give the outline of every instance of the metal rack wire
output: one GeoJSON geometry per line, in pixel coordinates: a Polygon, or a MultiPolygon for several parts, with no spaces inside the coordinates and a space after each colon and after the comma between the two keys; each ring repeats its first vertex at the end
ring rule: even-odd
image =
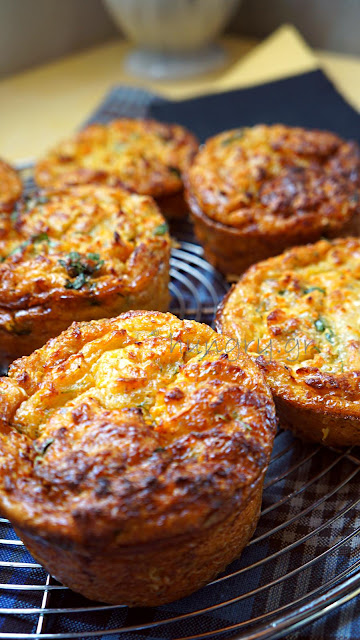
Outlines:
{"type": "MultiPolygon", "coordinates": [[[[255,534],[239,560],[231,564],[223,574],[197,593],[176,603],[152,609],[136,609],[87,601],[58,583],[38,564],[33,560],[7,520],[0,517],[0,638],[46,639],[118,637],[125,640],[135,640],[145,636],[158,639],[194,640],[200,638],[225,638],[243,640],[276,639],[332,610],[360,593],[360,555],[357,550],[360,532],[360,516],[358,490],[360,454],[357,449],[339,451],[315,445],[305,445],[286,432],[279,431],[265,483],[261,517],[255,534]]],[[[190,240],[190,228],[174,228],[174,233],[185,238],[173,252],[171,263],[172,311],[182,317],[212,323],[215,308],[227,289],[227,282],[202,258],[202,249],[190,240]]]]}

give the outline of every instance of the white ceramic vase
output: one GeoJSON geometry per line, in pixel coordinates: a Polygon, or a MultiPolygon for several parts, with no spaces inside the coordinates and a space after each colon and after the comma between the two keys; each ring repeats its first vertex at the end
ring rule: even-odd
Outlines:
{"type": "Polygon", "coordinates": [[[127,65],[133,73],[161,78],[201,72],[220,64],[224,61],[224,51],[213,42],[222,31],[241,0],[103,0],[115,22],[126,36],[137,45],[138,49],[132,52],[127,61],[127,65]]]}

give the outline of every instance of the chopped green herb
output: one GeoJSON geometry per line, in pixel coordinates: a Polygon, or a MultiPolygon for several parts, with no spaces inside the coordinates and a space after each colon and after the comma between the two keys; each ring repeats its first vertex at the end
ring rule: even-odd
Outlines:
{"type": "Polygon", "coordinates": [[[281,295],[282,296],[286,294],[287,290],[283,289],[278,291],[278,295],[281,295]]]}
{"type": "Polygon", "coordinates": [[[153,234],[156,235],[163,235],[168,232],[168,226],[166,222],[164,223],[159,225],[153,230],[153,234]]]}
{"type": "Polygon", "coordinates": [[[153,451],[156,453],[165,451],[165,448],[163,447],[158,447],[153,451]]]}
{"type": "Polygon", "coordinates": [[[244,133],[243,129],[241,129],[237,131],[233,133],[233,134],[226,138],[221,142],[222,146],[226,146],[234,142],[243,138],[244,134],[244,133]]]}
{"type": "Polygon", "coordinates": [[[324,319],[318,318],[314,323],[316,330],[322,333],[326,330],[324,336],[329,343],[334,344],[335,340],[335,335],[332,329],[328,325],[324,319]]]}
{"type": "Polygon", "coordinates": [[[251,431],[252,429],[251,425],[250,425],[240,418],[238,413],[235,411],[233,412],[232,413],[232,418],[236,421],[240,423],[246,430],[251,431]]]}
{"type": "Polygon", "coordinates": [[[47,204],[50,200],[47,196],[43,195],[35,196],[37,195],[32,195],[27,198],[26,199],[25,204],[26,208],[28,211],[36,207],[37,206],[47,204]]]}
{"type": "Polygon", "coordinates": [[[21,252],[23,250],[28,246],[30,245],[30,240],[26,240],[28,241],[25,241],[16,247],[9,253],[7,257],[10,257],[16,254],[21,252]]]}
{"type": "Polygon", "coordinates": [[[326,290],[320,287],[314,286],[310,286],[312,287],[304,288],[303,291],[304,295],[305,295],[314,291],[318,291],[324,294],[326,294],[326,290]]]}
{"type": "Polygon", "coordinates": [[[10,215],[10,219],[13,224],[15,224],[19,216],[19,211],[15,209],[10,215]]]}
{"type": "Polygon", "coordinates": [[[50,240],[47,233],[41,233],[37,235],[32,237],[32,242],[35,244],[42,243],[40,242],[45,242],[49,243],[50,241],[50,240]]]}
{"type": "Polygon", "coordinates": [[[325,329],[325,323],[320,318],[316,320],[314,324],[317,331],[319,332],[323,332],[325,329]]]}
{"type": "Polygon", "coordinates": [[[256,312],[260,314],[264,312],[266,310],[267,306],[265,301],[263,299],[256,307],[256,312]]]}
{"type": "Polygon", "coordinates": [[[9,253],[7,257],[9,257],[18,253],[32,244],[36,245],[40,243],[45,242],[49,243],[50,241],[48,235],[45,233],[40,233],[40,234],[33,236],[16,247],[9,253]]]}
{"type": "Polygon", "coordinates": [[[71,278],[75,280],[67,280],[65,286],[66,289],[72,289],[79,290],[88,282],[90,278],[100,270],[104,264],[104,260],[101,260],[99,254],[95,253],[90,253],[85,256],[81,256],[77,251],[72,251],[65,260],[61,259],[59,260],[59,264],[65,269],[71,278]]]}
{"type": "Polygon", "coordinates": [[[82,288],[83,286],[87,281],[87,279],[84,273],[80,273],[73,281],[68,280],[66,281],[65,286],[66,289],[71,289],[78,290],[82,288]]]}
{"type": "Polygon", "coordinates": [[[96,262],[99,262],[100,260],[100,255],[96,253],[89,253],[88,255],[87,253],[87,258],[96,262]]]}
{"type": "Polygon", "coordinates": [[[46,196],[42,195],[38,197],[37,200],[36,204],[47,204],[49,202],[49,198],[46,196]]]}
{"type": "Polygon", "coordinates": [[[173,175],[179,179],[181,179],[181,172],[178,167],[172,166],[168,166],[168,168],[169,172],[173,174],[173,175]]]}
{"type": "Polygon", "coordinates": [[[43,456],[54,441],[54,438],[50,437],[44,441],[39,444],[40,443],[35,442],[34,447],[35,451],[41,456],[43,456]]]}
{"type": "Polygon", "coordinates": [[[139,408],[143,409],[147,411],[149,410],[149,404],[151,404],[151,400],[149,398],[145,398],[138,406],[137,404],[138,408],[139,408]]]}
{"type": "Polygon", "coordinates": [[[333,331],[330,329],[328,329],[325,334],[325,338],[332,344],[333,344],[335,340],[335,336],[333,331]]]}

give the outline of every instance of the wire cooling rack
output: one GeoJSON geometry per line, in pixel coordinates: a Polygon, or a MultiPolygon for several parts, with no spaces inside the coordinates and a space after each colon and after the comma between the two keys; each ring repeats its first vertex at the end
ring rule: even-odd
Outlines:
{"type": "MultiPolygon", "coordinates": [[[[206,638],[252,640],[281,638],[302,625],[329,612],[360,593],[360,556],[358,552],[360,528],[359,490],[360,453],[358,448],[339,451],[315,445],[304,444],[287,432],[279,431],[265,482],[261,516],[254,536],[240,558],[231,564],[223,574],[192,596],[162,607],[145,609],[91,602],[56,582],[41,566],[34,561],[6,518],[0,518],[0,638],[44,639],[117,637],[126,640],[152,639],[191,640],[206,638]]],[[[191,318],[211,324],[216,307],[228,288],[227,282],[202,258],[202,249],[193,242],[190,226],[177,223],[172,231],[180,241],[171,258],[171,310],[183,318],[191,318]]]]}

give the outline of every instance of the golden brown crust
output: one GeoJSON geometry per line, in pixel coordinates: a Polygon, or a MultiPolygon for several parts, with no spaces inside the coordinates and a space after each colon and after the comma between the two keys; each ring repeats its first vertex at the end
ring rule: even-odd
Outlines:
{"type": "Polygon", "coordinates": [[[276,423],[271,395],[257,366],[242,352],[233,353],[227,339],[216,334],[210,327],[157,312],[132,311],[114,319],[76,324],[27,358],[23,358],[12,365],[8,378],[0,378],[1,413],[0,456],[0,504],[2,512],[9,517],[41,562],[50,565],[52,573],[91,598],[100,581],[114,575],[114,557],[119,563],[119,577],[125,570],[133,574],[134,592],[124,593],[124,583],[110,594],[107,583],[102,599],[117,602],[123,599],[131,604],[165,602],[195,590],[240,552],[252,531],[259,511],[262,482],[270,456],[276,423]],[[175,558],[183,558],[191,548],[194,565],[191,578],[175,558]],[[94,583],[86,588],[84,577],[89,565],[83,559],[91,554],[94,558],[90,571],[95,571],[94,583]],[[143,554],[144,562],[131,567],[128,563],[133,554],[143,554]],[[238,538],[228,538],[230,552],[224,552],[226,532],[236,531],[238,538]],[[82,568],[71,576],[71,555],[82,568]],[[152,573],[157,566],[161,577],[160,590],[152,573]],[[169,547],[180,551],[170,563],[169,547]],[[173,585],[173,569],[182,579],[173,585]],[[197,543],[205,544],[204,549],[198,550],[197,543]],[[210,556],[204,566],[204,554],[210,556]]]}
{"type": "MultiPolygon", "coordinates": [[[[133,192],[152,196],[160,201],[164,197],[183,193],[182,173],[188,169],[197,150],[198,144],[194,136],[181,126],[160,123],[153,120],[131,119],[112,120],[108,125],[95,124],[86,128],[69,140],[61,143],[37,164],[35,171],[36,182],[42,187],[61,188],[72,185],[93,183],[125,188],[133,192]]],[[[168,209],[161,209],[168,217],[172,217],[172,211],[168,209]]]]}
{"type": "Polygon", "coordinates": [[[330,241],[323,240],[315,244],[295,248],[250,268],[230,292],[220,307],[217,316],[217,325],[220,330],[230,336],[262,366],[273,393],[281,423],[305,438],[331,445],[343,446],[360,443],[360,332],[358,320],[360,265],[360,239],[347,238],[330,241]]]}
{"type": "MultiPolygon", "coordinates": [[[[1,212],[10,211],[16,201],[20,197],[22,190],[22,183],[16,171],[7,163],[0,159],[0,216],[1,216],[1,212]]],[[[1,223],[1,217],[0,218],[0,225],[1,223]]]]}
{"type": "Polygon", "coordinates": [[[359,218],[360,148],[353,142],[346,142],[334,134],[276,125],[272,126],[258,125],[254,127],[225,132],[210,139],[198,153],[185,179],[188,201],[197,234],[210,261],[222,271],[240,274],[254,262],[276,254],[293,245],[316,241],[322,236],[335,237],[347,232],[359,218]]]}
{"type": "Polygon", "coordinates": [[[170,240],[165,222],[151,197],[132,195],[125,191],[104,186],[87,185],[55,192],[45,191],[24,201],[13,214],[4,217],[0,223],[0,358],[3,365],[22,355],[26,355],[69,326],[73,320],[86,320],[113,316],[128,309],[135,308],[166,310],[169,302],[168,282],[169,276],[170,240]]]}
{"type": "MultiPolygon", "coordinates": [[[[92,600],[100,600],[115,604],[126,603],[130,606],[157,606],[189,595],[206,584],[226,567],[244,548],[255,530],[260,514],[263,480],[256,484],[246,505],[238,512],[236,503],[225,519],[189,535],[165,540],[146,545],[97,551],[96,553],[85,550],[81,553],[56,546],[48,546],[46,550],[46,566],[51,575],[92,600]]],[[[24,531],[17,528],[17,532],[35,559],[44,562],[44,544],[24,531]]]]}

